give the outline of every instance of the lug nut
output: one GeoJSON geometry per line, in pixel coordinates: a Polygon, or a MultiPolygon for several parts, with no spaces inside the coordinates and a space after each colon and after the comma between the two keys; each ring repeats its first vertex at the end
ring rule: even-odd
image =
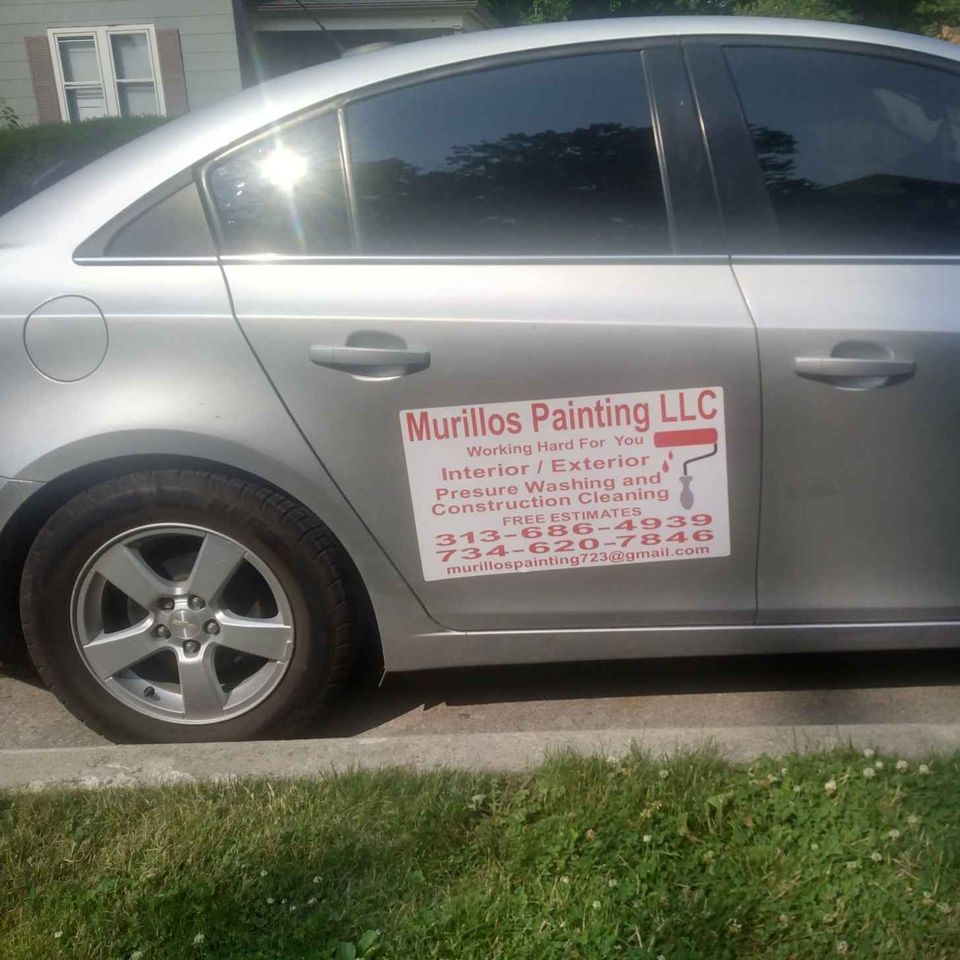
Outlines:
{"type": "Polygon", "coordinates": [[[191,610],[198,611],[204,608],[206,604],[203,598],[194,595],[189,598],[188,604],[191,610]]]}
{"type": "Polygon", "coordinates": [[[173,609],[175,604],[173,598],[162,598],[159,604],[160,608],[165,611],[169,611],[173,609]]]}
{"type": "Polygon", "coordinates": [[[217,620],[211,619],[204,626],[204,631],[209,635],[217,635],[220,631],[220,625],[217,620]]]}
{"type": "Polygon", "coordinates": [[[200,644],[196,641],[186,641],[183,646],[185,653],[189,655],[194,655],[198,653],[200,649],[200,644]]]}
{"type": "Polygon", "coordinates": [[[154,629],[154,635],[159,639],[165,640],[170,638],[170,631],[165,625],[161,624],[154,629]]]}

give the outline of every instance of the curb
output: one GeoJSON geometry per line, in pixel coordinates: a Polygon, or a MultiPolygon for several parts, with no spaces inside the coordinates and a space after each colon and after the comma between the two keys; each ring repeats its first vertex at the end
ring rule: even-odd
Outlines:
{"type": "Polygon", "coordinates": [[[478,771],[523,771],[536,765],[547,755],[561,750],[621,757],[635,745],[657,757],[708,746],[732,761],[743,762],[764,754],[775,755],[836,747],[874,748],[905,757],[922,758],[932,753],[960,750],[960,724],[866,724],[856,725],[760,726],[709,728],[651,728],[586,731],[457,734],[195,744],[107,746],[26,750],[0,750],[0,789],[87,789],[122,786],[152,786],[253,777],[291,778],[327,775],[353,769],[376,769],[399,766],[418,771],[447,767],[478,771]]]}

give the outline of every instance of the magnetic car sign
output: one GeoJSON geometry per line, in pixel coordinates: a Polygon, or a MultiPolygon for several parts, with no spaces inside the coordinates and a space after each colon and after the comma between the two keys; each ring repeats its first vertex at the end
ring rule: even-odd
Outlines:
{"type": "Polygon", "coordinates": [[[399,413],[424,580],[678,560],[697,560],[728,556],[730,547],[723,389],[715,386],[664,391],[407,410],[399,413]]]}

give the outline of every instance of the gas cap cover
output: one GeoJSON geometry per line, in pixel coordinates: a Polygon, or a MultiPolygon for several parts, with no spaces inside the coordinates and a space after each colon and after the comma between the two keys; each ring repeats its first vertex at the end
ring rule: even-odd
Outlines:
{"type": "Polygon", "coordinates": [[[85,297],[71,295],[57,297],[42,304],[27,317],[24,332],[24,342],[29,358],[38,371],[51,379],[62,382],[76,382],[89,376],[97,370],[105,358],[108,346],[108,329],[104,315],[95,302],[85,297]]]}

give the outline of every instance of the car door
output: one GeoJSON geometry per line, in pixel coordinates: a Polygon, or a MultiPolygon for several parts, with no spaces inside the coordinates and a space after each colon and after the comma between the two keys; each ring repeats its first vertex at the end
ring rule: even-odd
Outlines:
{"type": "Polygon", "coordinates": [[[763,483],[758,582],[759,622],[954,620],[960,616],[960,503],[955,492],[960,446],[958,372],[960,365],[960,78],[952,61],[873,47],[756,39],[688,46],[733,245],[734,271],[758,327],[763,393],[763,483]]]}
{"type": "Polygon", "coordinates": [[[759,381],[754,328],[723,254],[715,203],[678,44],[636,49],[587,50],[474,64],[357,97],[286,125],[217,159],[206,171],[206,185],[220,223],[222,262],[240,325],[300,428],[369,529],[436,621],[453,629],[552,628],[753,622],[759,466],[759,381]]]}

